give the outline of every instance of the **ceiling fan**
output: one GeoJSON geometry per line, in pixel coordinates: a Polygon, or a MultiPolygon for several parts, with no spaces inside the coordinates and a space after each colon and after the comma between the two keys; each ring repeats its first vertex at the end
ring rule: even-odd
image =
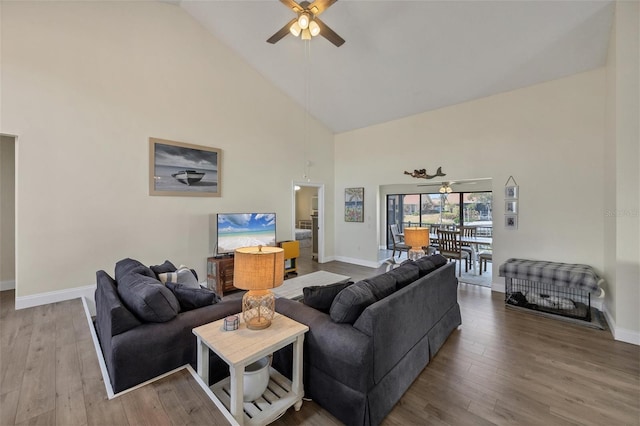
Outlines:
{"type": "Polygon", "coordinates": [[[416,186],[423,187],[440,187],[439,192],[444,193],[448,193],[452,192],[451,185],[456,184],[463,183],[472,184],[476,184],[479,182],[491,180],[493,178],[478,178],[474,179],[466,179],[447,181],[435,182],[431,182],[427,184],[419,184],[416,186]]]}
{"type": "Polygon", "coordinates": [[[291,20],[267,40],[268,43],[274,44],[290,33],[297,37],[299,34],[303,40],[310,40],[312,36],[321,35],[339,48],[345,41],[336,33],[317,17],[338,0],[316,0],[311,3],[307,1],[303,1],[298,4],[293,0],[279,0],[285,5],[293,10],[298,16],[291,20]]]}

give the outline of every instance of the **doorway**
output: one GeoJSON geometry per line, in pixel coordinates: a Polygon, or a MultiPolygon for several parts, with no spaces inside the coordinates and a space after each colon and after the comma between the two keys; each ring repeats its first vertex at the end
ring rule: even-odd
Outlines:
{"type": "Polygon", "coordinates": [[[0,134],[0,291],[15,289],[15,235],[16,231],[15,224],[15,150],[16,136],[0,134]]]}
{"type": "Polygon", "coordinates": [[[294,238],[300,242],[300,246],[301,256],[307,256],[318,261],[318,263],[323,263],[324,255],[324,185],[305,182],[294,182],[292,190],[293,204],[293,210],[292,215],[293,221],[292,226],[294,238]]]}

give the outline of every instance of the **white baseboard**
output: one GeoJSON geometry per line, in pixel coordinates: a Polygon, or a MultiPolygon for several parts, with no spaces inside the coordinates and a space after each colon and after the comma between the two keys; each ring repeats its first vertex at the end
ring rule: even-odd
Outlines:
{"type": "Polygon", "coordinates": [[[377,262],[367,261],[365,260],[353,258],[338,256],[334,256],[334,260],[342,262],[349,263],[362,266],[374,268],[377,268],[381,265],[377,262]]]}
{"type": "Polygon", "coordinates": [[[43,293],[33,295],[16,297],[15,304],[15,309],[17,310],[53,303],[85,297],[92,300],[94,299],[94,293],[96,288],[96,284],[91,285],[61,290],[43,293]]]}
{"type": "Polygon", "coordinates": [[[8,280],[4,281],[0,281],[0,291],[3,291],[15,289],[15,280],[8,280]]]}
{"type": "Polygon", "coordinates": [[[640,346],[640,332],[635,331],[622,328],[616,326],[615,322],[608,310],[606,309],[606,305],[604,305],[602,311],[615,340],[640,346]]]}

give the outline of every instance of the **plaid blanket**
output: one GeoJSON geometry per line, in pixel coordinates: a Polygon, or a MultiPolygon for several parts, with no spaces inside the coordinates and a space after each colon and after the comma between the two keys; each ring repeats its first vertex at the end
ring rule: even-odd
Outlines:
{"type": "Polygon", "coordinates": [[[511,258],[501,265],[499,269],[499,276],[509,278],[520,279],[563,287],[577,288],[588,292],[598,290],[598,286],[600,279],[591,266],[582,264],[572,264],[511,258]]]}

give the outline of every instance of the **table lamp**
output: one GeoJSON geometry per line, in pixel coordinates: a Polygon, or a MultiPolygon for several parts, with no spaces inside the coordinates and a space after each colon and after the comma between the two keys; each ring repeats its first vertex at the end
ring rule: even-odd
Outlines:
{"type": "Polygon", "coordinates": [[[425,255],[423,247],[429,245],[429,228],[415,227],[408,227],[404,229],[404,240],[405,244],[411,247],[408,253],[408,258],[412,260],[416,260],[425,255]]]}
{"type": "Polygon", "coordinates": [[[242,298],[242,310],[243,318],[247,328],[255,330],[265,329],[270,326],[275,312],[275,297],[271,289],[283,284],[284,274],[284,249],[277,247],[268,247],[258,246],[235,249],[234,262],[234,287],[241,289],[248,290],[242,298]]]}

